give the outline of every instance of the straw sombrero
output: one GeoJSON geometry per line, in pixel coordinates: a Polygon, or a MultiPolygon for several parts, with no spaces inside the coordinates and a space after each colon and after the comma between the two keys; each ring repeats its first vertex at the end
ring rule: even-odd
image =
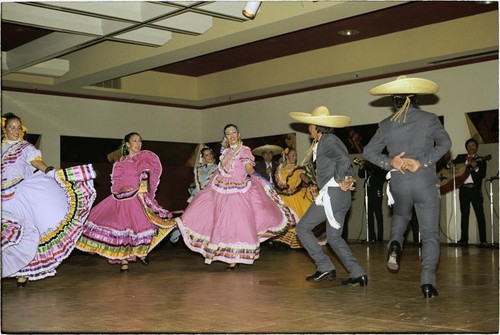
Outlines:
{"type": "Polygon", "coordinates": [[[369,93],[372,95],[383,95],[406,94],[430,94],[438,92],[439,86],[434,82],[426,79],[418,78],[410,78],[405,75],[401,75],[395,80],[378,86],[370,90],[369,93]]]}
{"type": "Polygon", "coordinates": [[[255,155],[262,156],[263,152],[269,151],[267,152],[272,152],[273,156],[280,154],[283,150],[284,149],[279,146],[266,144],[266,145],[261,146],[256,148],[252,150],[252,153],[255,155]]]}
{"type": "Polygon", "coordinates": [[[290,112],[289,115],[292,119],[305,123],[334,128],[340,128],[348,126],[351,122],[351,118],[347,116],[341,115],[332,115],[326,106],[319,106],[314,109],[312,113],[296,112],[290,112]]]}

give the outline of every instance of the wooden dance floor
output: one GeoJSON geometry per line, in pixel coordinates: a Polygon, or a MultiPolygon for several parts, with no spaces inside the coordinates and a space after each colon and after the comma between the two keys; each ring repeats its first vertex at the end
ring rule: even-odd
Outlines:
{"type": "Polygon", "coordinates": [[[439,297],[424,300],[419,287],[420,271],[419,250],[418,246],[405,246],[400,272],[394,275],[385,268],[386,245],[349,244],[367,272],[370,284],[365,288],[339,286],[348,274],[335,257],[337,280],[318,283],[305,282],[305,276],[314,272],[315,268],[306,253],[282,250],[267,246],[262,246],[261,257],[251,266],[242,265],[237,271],[225,272],[226,265],[218,262],[206,266],[202,257],[188,250],[181,241],[179,245],[162,244],[150,254],[150,264],[147,268],[139,263],[131,264],[129,273],[120,273],[119,266],[109,266],[103,258],[75,251],[58,269],[58,276],[30,283],[25,288],[17,288],[15,278],[2,279],[1,333],[346,333],[499,333],[499,270],[498,249],[470,247],[466,248],[442,246],[438,278],[439,297]]]}

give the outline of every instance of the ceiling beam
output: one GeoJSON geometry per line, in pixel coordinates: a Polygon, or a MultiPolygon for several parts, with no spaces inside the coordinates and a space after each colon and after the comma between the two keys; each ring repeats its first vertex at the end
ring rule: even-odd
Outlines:
{"type": "Polygon", "coordinates": [[[55,32],[37,39],[31,42],[16,48],[7,52],[7,60],[8,70],[2,73],[3,75],[22,70],[29,67],[49,60],[57,57],[73,48],[77,48],[81,45],[94,39],[90,36],[70,34],[66,33],[55,32]]]}
{"type": "Polygon", "coordinates": [[[145,48],[121,45],[105,42],[66,56],[71,62],[72,68],[68,74],[56,80],[57,85],[84,86],[149,70],[153,68],[180,61],[224,49],[290,32],[290,30],[298,30],[348,17],[354,13],[358,14],[382,9],[402,4],[399,2],[372,1],[359,3],[330,1],[324,2],[275,2],[271,1],[263,4],[257,20],[242,22],[214,19],[214,26],[204,34],[197,36],[190,36],[174,34],[170,42],[158,48],[145,48]],[[108,61],[110,53],[114,55],[112,61],[108,61]]]}

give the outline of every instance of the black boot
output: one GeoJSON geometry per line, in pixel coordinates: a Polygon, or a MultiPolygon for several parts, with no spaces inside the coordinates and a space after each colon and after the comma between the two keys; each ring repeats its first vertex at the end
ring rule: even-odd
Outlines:
{"type": "Polygon", "coordinates": [[[438,295],[438,291],[437,290],[432,284],[425,284],[421,286],[423,295],[424,295],[424,298],[431,298],[438,295]]]}
{"type": "Polygon", "coordinates": [[[314,274],[307,277],[306,278],[307,281],[319,282],[324,280],[328,278],[328,280],[332,281],[333,280],[336,278],[336,271],[335,269],[333,270],[323,272],[317,271],[314,274]]]}

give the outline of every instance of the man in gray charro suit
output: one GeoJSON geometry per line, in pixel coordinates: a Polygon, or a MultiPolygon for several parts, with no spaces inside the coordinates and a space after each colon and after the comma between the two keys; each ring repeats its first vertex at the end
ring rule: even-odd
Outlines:
{"type": "Polygon", "coordinates": [[[395,271],[399,270],[401,254],[405,231],[412,216],[412,209],[414,205],[419,224],[422,244],[421,287],[424,298],[431,298],[438,295],[436,287],[436,270],[439,260],[440,249],[439,230],[439,211],[440,205],[439,182],[436,171],[436,162],[447,153],[451,146],[451,140],[436,115],[421,110],[416,107],[416,94],[436,93],[439,86],[430,80],[400,76],[396,80],[376,87],[369,91],[371,95],[392,95],[394,105],[398,110],[396,114],[380,122],[378,130],[365,148],[363,154],[365,159],[386,170],[391,170],[390,192],[394,200],[394,213],[392,218],[390,242],[388,246],[387,267],[391,270],[395,271]],[[387,155],[381,152],[387,147],[387,155]]]}
{"type": "Polygon", "coordinates": [[[320,189],[319,194],[296,226],[297,233],[303,245],[316,264],[317,270],[313,275],[308,276],[305,280],[317,282],[326,279],[332,280],[336,278],[336,270],[334,265],[318,243],[313,231],[317,225],[327,220],[326,227],[327,241],[348,271],[350,277],[342,282],[342,285],[357,286],[355,285],[365,286],[369,283],[365,272],[345,241],[341,236],[345,217],[351,205],[351,192],[354,182],[351,164],[347,149],[340,139],[333,134],[333,128],[345,127],[350,124],[350,118],[346,116],[332,115],[326,107],[320,106],[311,113],[292,112],[288,114],[292,119],[309,124],[309,132],[314,141],[313,159],[316,163],[316,180],[320,189]]]}

